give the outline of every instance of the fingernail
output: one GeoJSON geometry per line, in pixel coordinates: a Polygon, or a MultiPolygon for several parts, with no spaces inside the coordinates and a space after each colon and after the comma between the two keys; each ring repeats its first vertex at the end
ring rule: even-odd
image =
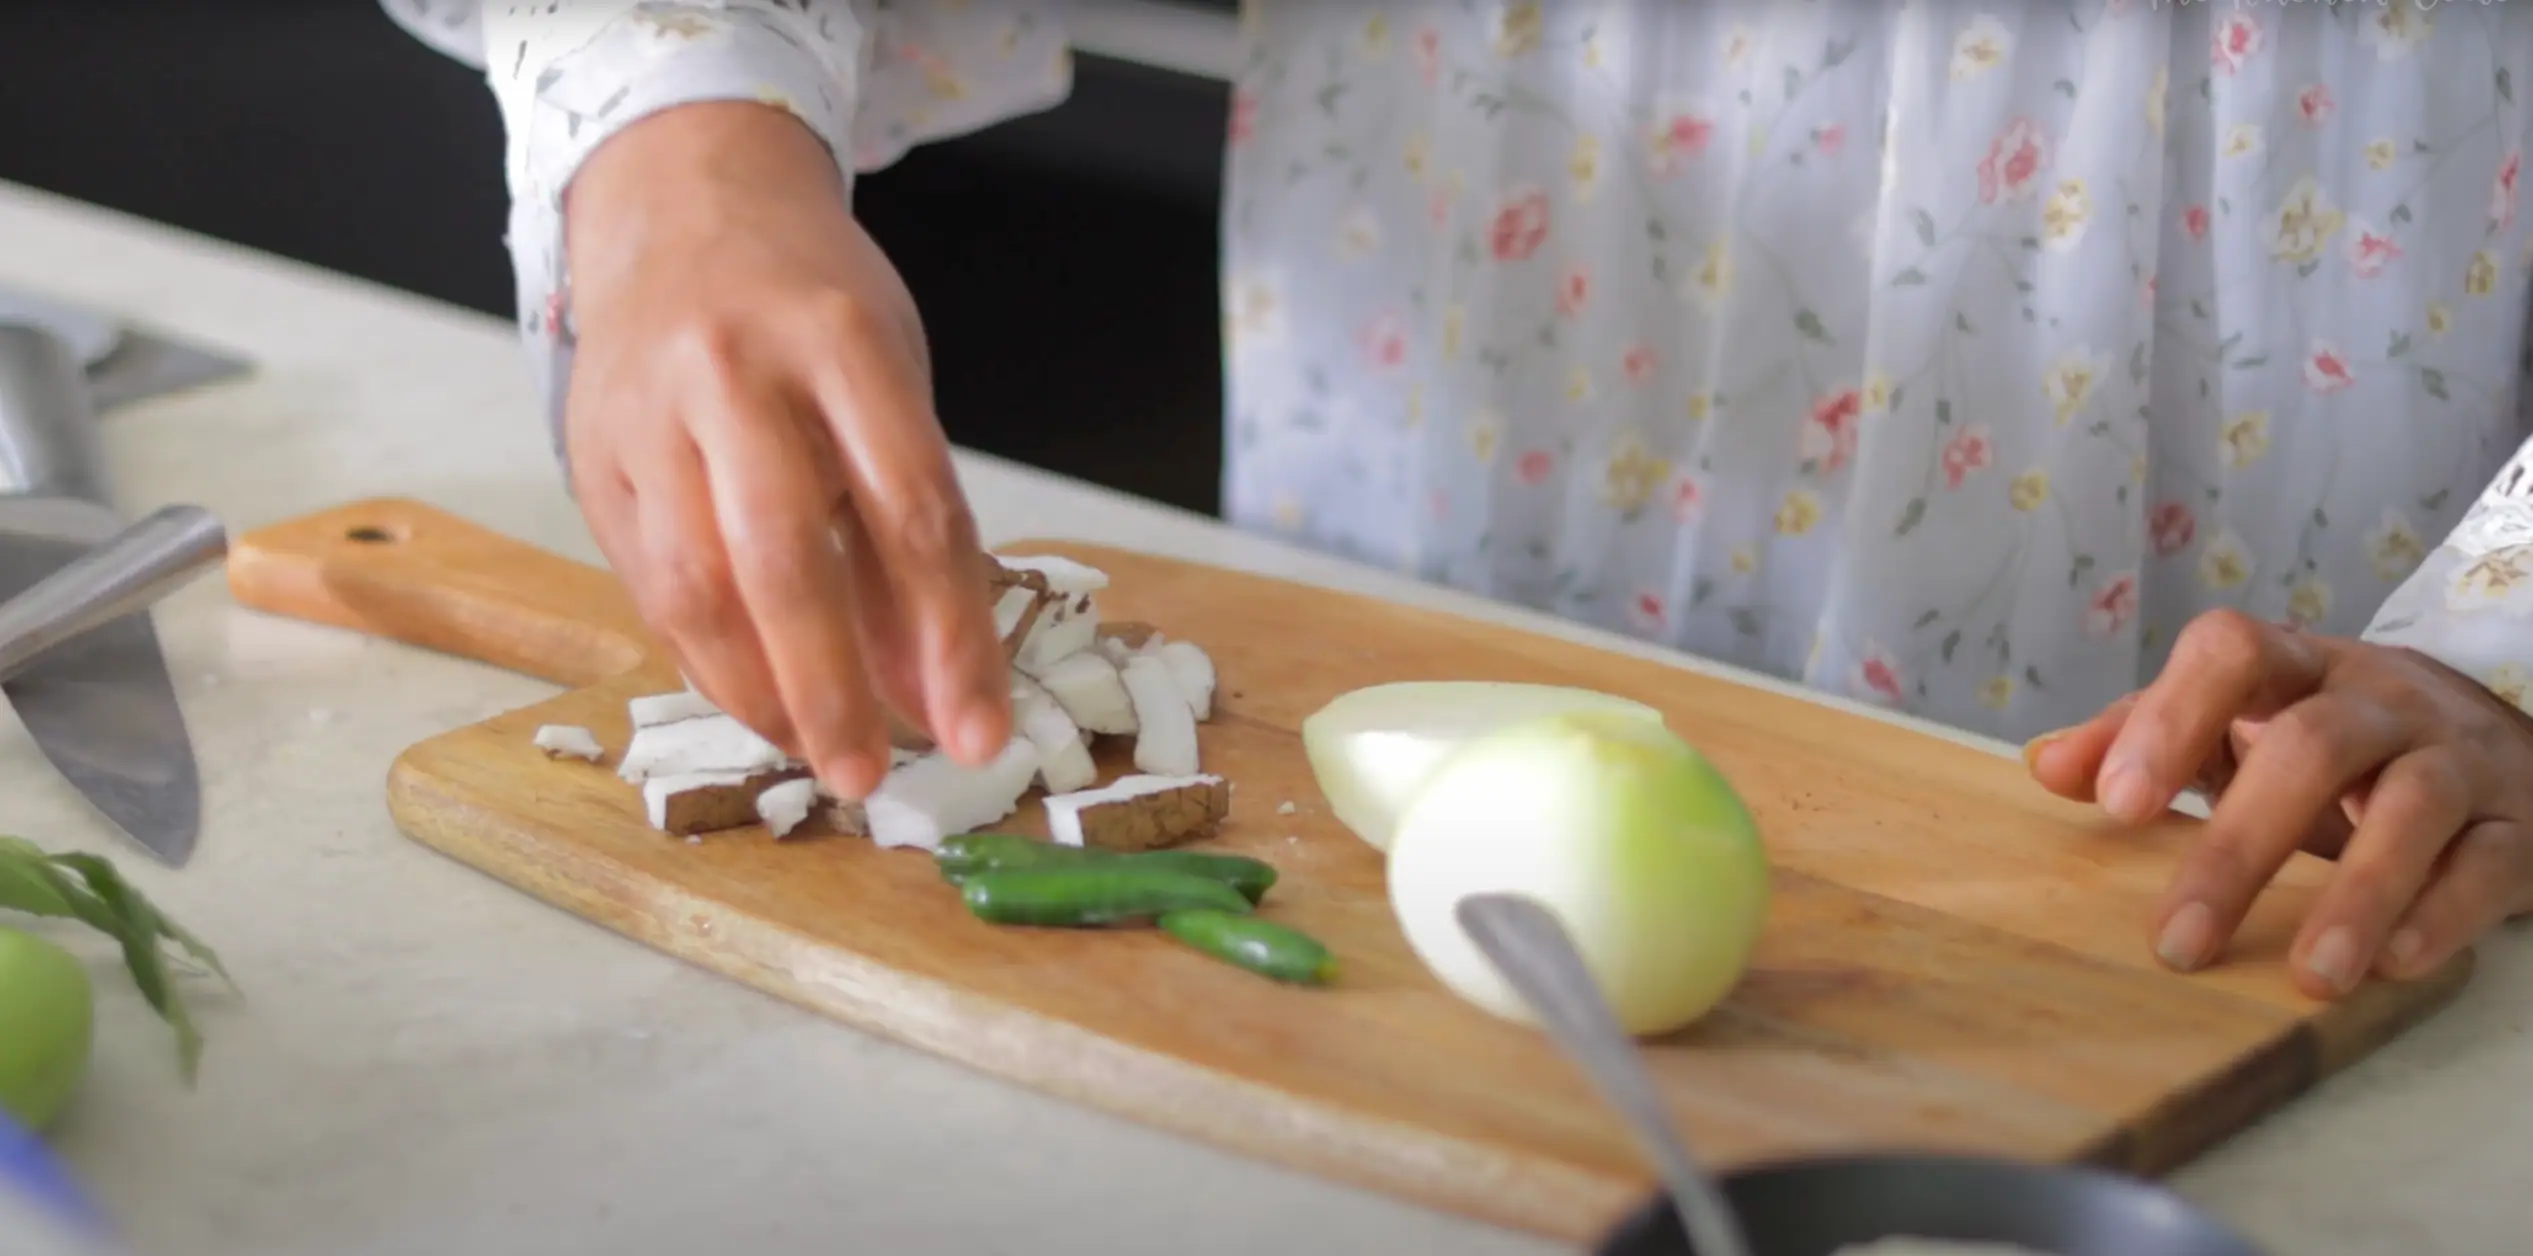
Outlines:
{"type": "Polygon", "coordinates": [[[2046,752],[2049,747],[2065,735],[2065,729],[2040,735],[2025,743],[2022,749],[2022,758],[2028,770],[2036,770],[2039,757],[2046,752]]]}
{"type": "Polygon", "coordinates": [[[2353,934],[2346,926],[2333,926],[2323,932],[2308,954],[2305,967],[2334,991],[2344,992],[2353,984],[2356,946],[2353,934]]]}
{"type": "Polygon", "coordinates": [[[876,788],[878,774],[867,756],[856,754],[843,754],[830,759],[818,773],[820,779],[832,790],[843,796],[858,800],[876,788]]]}
{"type": "Polygon", "coordinates": [[[1002,746],[997,740],[989,707],[981,702],[973,704],[959,725],[959,736],[968,756],[980,763],[989,761],[1002,750],[1002,746]]]}
{"type": "Polygon", "coordinates": [[[2391,937],[2387,945],[2387,953],[2394,965],[2405,970],[2417,959],[2423,950],[2425,941],[2422,932],[2414,927],[2404,927],[2397,930],[2391,937]]]}
{"type": "Polygon", "coordinates": [[[2204,903],[2192,902],[2182,907],[2168,920],[2157,941],[2158,957],[2171,968],[2184,971],[2196,970],[2205,960],[2213,932],[2213,913],[2204,903]]]}
{"type": "Polygon", "coordinates": [[[2132,822],[2143,822],[2153,818],[2159,809],[2152,785],[2143,772],[2131,767],[2122,766],[2113,769],[2104,779],[2100,791],[2101,804],[2115,817],[2132,822]]]}

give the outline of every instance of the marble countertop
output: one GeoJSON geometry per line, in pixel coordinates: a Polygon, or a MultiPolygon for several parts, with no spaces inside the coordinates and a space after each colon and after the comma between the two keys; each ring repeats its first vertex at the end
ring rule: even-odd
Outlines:
{"type": "MultiPolygon", "coordinates": [[[[179,873],[127,851],[43,762],[12,718],[0,722],[1,827],[55,846],[113,853],[150,895],[222,950],[247,997],[193,990],[209,1046],[197,1087],[176,1081],[170,1040],[101,945],[99,1059],[58,1140],[145,1255],[244,1256],[938,1252],[1549,1252],[1552,1246],[1244,1159],[1033,1093],[826,1021],[555,911],[400,837],[380,794],[389,760],[411,742],[547,695],[548,687],[489,668],[241,610],[205,579],[158,612],[207,783],[202,849],[179,873]]],[[[0,183],[0,281],[86,303],[255,360],[253,377],[116,411],[104,424],[125,508],[198,501],[241,529],[366,495],[410,495],[588,562],[599,556],[560,484],[510,327],[499,321],[0,183]]],[[[2450,1011],[2172,1179],[2276,1252],[2495,1256],[2533,1233],[2533,939],[2514,934],[2487,944],[2477,980],[2450,1011]]],[[[1511,620],[1634,651],[1637,647],[1313,555],[973,454],[960,467],[990,540],[1053,535],[1124,544],[1511,620]]]]}

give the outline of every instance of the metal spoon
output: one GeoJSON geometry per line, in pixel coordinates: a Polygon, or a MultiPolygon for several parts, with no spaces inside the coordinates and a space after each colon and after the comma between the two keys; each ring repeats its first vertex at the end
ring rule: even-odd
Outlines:
{"type": "Polygon", "coordinates": [[[1601,995],[1597,983],[1556,918],[1536,902],[1518,895],[1496,893],[1465,896],[1454,909],[1460,925],[1541,1018],[1550,1036],[1574,1059],[1652,1152],[1696,1256],[1750,1256],[1750,1248],[1728,1201],[1697,1163],[1672,1124],[1636,1048],[1601,995]]]}

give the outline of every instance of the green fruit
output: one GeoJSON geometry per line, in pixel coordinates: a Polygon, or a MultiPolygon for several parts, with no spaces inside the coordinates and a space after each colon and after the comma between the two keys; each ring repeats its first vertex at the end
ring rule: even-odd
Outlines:
{"type": "Polygon", "coordinates": [[[90,1055],[94,1029],[93,987],[86,964],[60,946],[22,930],[0,928],[0,1109],[26,1128],[41,1133],[52,1124],[84,1075],[90,1055]]]}

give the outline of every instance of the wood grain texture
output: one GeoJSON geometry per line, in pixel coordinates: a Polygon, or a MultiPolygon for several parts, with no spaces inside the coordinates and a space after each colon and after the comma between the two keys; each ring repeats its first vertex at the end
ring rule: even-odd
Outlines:
{"type": "MultiPolygon", "coordinates": [[[[1332,820],[1310,778],[1295,730],[1304,715],[1348,688],[1398,679],[1493,679],[1583,685],[1651,702],[1734,779],[1762,826],[1778,879],[1768,926],[1751,974],[1707,1021],[1647,1046],[1667,1097],[1703,1153],[1727,1165],[1793,1154],[1872,1148],[1962,1149],[2158,1172],[2179,1164],[2446,1003],[2469,976],[2468,954],[2428,981],[2372,984],[2328,1007],[2298,996],[2283,971],[2285,945],[2328,865],[2300,856],[2262,900],[2225,963],[2194,977],[2162,971],[2147,948],[2147,914],[2195,821],[2121,832],[2037,789],[2014,762],[1778,694],[1474,621],[1161,558],[1073,543],[1011,544],[1004,552],[1062,553],[1110,572],[1102,610],[1204,644],[1221,669],[1218,718],[1200,728],[1204,765],[1236,783],[1231,819],[1208,846],[1267,858],[1284,874],[1261,912],[1320,936],[1345,966],[1332,989],[1286,988],[1230,969],[1151,931],[1093,933],[992,927],[969,917],[923,855],[845,838],[779,843],[753,828],[687,844],[646,827],[636,792],[612,775],[631,697],[676,687],[610,576],[409,502],[384,500],[277,525],[236,540],[230,582],[239,602],[485,660],[584,688],[416,744],[393,764],[387,801],[403,832],[538,898],[803,1006],[1035,1088],[1257,1156],[1479,1218],[1577,1241],[1597,1234],[1652,1187],[1652,1178],[1622,1126],[1542,1037],[1465,1006],[1424,973],[1391,921],[1378,856],[1332,820]],[[528,738],[545,721],[587,725],[611,751],[601,765],[545,759],[528,738]]],[[[1012,827],[1044,833],[1034,792],[1012,827]]]]}

